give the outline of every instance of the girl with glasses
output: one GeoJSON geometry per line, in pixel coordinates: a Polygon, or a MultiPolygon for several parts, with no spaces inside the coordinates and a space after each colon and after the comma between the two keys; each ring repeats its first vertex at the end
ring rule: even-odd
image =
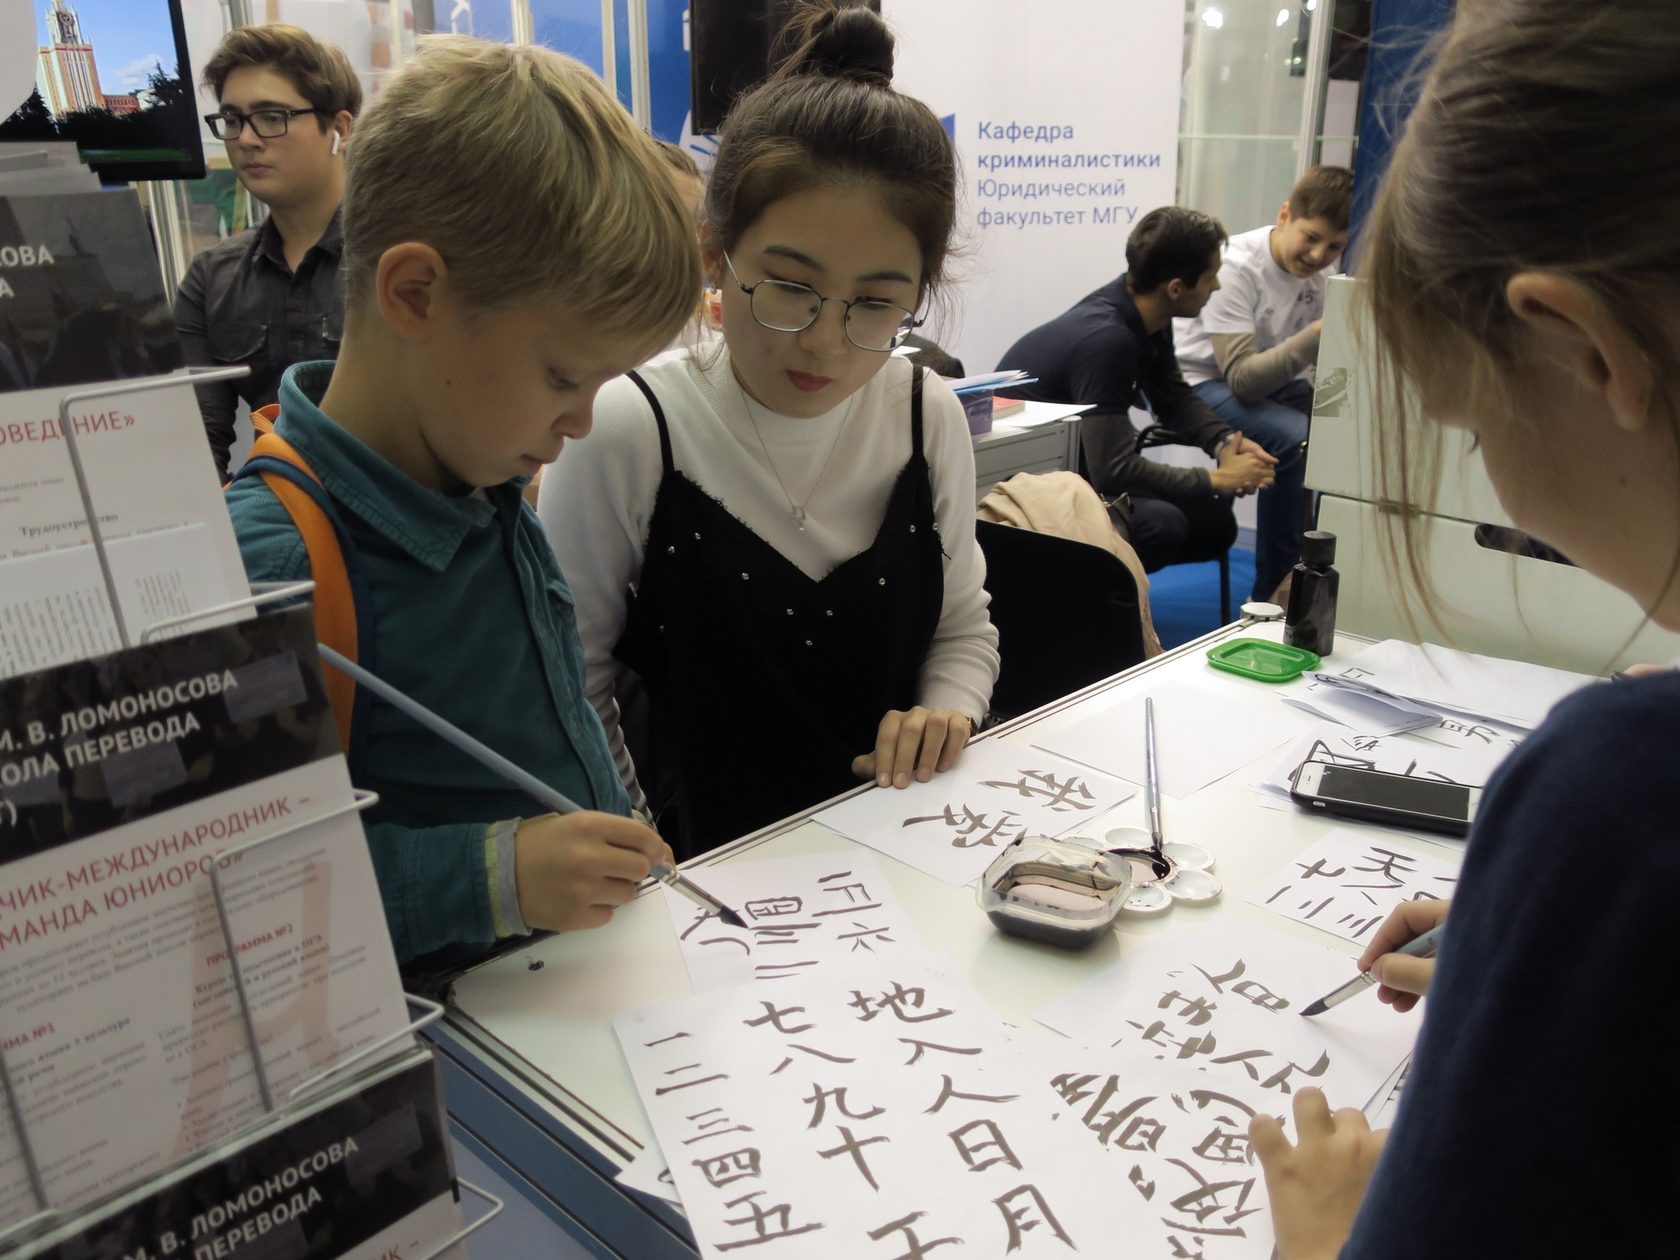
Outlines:
{"type": "Polygon", "coordinates": [[[999,661],[974,531],[975,472],[965,415],[946,385],[892,354],[942,281],[955,210],[955,155],[935,115],[891,86],[893,40],[868,8],[825,4],[809,9],[796,51],[770,80],[739,101],[725,122],[704,205],[703,263],[722,294],[723,345],[668,354],[600,392],[593,435],[548,472],[538,508],[575,595],[591,693],[633,797],[647,797],[680,855],[702,851],[834,795],[863,778],[901,788],[950,768],[986,712],[999,661]],[[627,751],[614,686],[635,674],[651,702],[660,748],[676,772],[662,787],[627,751]],[[678,827],[663,811],[674,795],[678,827]]]}

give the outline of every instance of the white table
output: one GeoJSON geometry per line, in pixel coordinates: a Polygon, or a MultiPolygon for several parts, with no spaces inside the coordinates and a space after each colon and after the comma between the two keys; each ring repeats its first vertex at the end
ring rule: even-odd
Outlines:
{"type": "MultiPolygon", "coordinates": [[[[544,1196],[589,1230],[604,1256],[691,1256],[679,1214],[618,1188],[609,1178],[637,1153],[651,1133],[611,1027],[614,1016],[630,1007],[688,996],[692,990],[661,899],[643,894],[602,930],[548,938],[477,968],[457,981],[439,1049],[458,1072],[446,1074],[446,1094],[459,1125],[479,1133],[544,1196]],[[517,1114],[513,1123],[498,1118],[497,1107],[517,1114]]],[[[1249,786],[1261,767],[1249,766],[1183,800],[1163,802],[1167,839],[1194,840],[1214,850],[1226,894],[1211,906],[1180,905],[1158,918],[1123,917],[1111,937],[1078,954],[999,935],[975,903],[973,890],[950,886],[876,854],[924,941],[973,984],[1004,1019],[1055,1035],[1031,1023],[1033,1012],[1146,939],[1191,932],[1222,916],[1242,916],[1325,947],[1336,938],[1245,904],[1246,892],[1324,834],[1332,824],[1302,812],[1265,809],[1249,786]]],[[[1212,669],[1204,658],[1210,645],[1239,634],[1279,639],[1281,625],[1229,626],[986,734],[983,739],[1031,739],[1169,679],[1248,696],[1272,694],[1270,687],[1212,669]]],[[[800,815],[695,860],[690,870],[743,857],[790,856],[852,847],[850,842],[800,815]]],[[[1114,825],[1146,825],[1142,793],[1083,830],[1096,834],[1114,825]]],[[[1426,857],[1441,850],[1400,833],[1384,832],[1385,843],[1426,857]]],[[[1359,650],[1366,641],[1338,635],[1337,661],[1359,650]]]]}
{"type": "Polygon", "coordinates": [[[977,493],[980,498],[995,484],[1021,472],[1040,473],[1079,469],[1080,415],[1091,408],[1089,404],[1068,404],[1027,401],[1023,409],[995,419],[991,430],[973,437],[976,468],[977,493]]]}

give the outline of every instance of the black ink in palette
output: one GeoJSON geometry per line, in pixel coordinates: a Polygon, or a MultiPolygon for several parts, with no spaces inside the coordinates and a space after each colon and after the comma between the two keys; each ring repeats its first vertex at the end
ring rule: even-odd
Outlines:
{"type": "Polygon", "coordinates": [[[1131,869],[1133,889],[1124,906],[1125,910],[1148,915],[1164,912],[1176,902],[1203,903],[1217,899],[1222,894],[1222,884],[1213,871],[1213,854],[1199,844],[1169,843],[1155,849],[1149,832],[1139,828],[1122,827],[1106,832],[1107,854],[1127,863],[1131,869]]]}

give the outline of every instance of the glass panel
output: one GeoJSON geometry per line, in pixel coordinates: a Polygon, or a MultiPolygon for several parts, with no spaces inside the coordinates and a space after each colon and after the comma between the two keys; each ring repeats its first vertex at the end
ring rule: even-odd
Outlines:
{"type": "Polygon", "coordinates": [[[1179,156],[1181,169],[1179,203],[1216,216],[1232,235],[1273,222],[1295,179],[1298,136],[1291,135],[1257,136],[1180,137],[1179,156]]]}
{"type": "Polygon", "coordinates": [[[1293,182],[1304,95],[1304,71],[1311,8],[1324,0],[1186,0],[1185,70],[1180,132],[1179,202],[1219,217],[1233,235],[1272,221],[1293,182]]]}

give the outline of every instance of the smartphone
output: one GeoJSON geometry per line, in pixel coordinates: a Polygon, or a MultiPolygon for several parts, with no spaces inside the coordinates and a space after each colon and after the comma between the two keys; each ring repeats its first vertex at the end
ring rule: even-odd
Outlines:
{"type": "Polygon", "coordinates": [[[1460,837],[1467,835],[1481,797],[1480,788],[1366,769],[1308,760],[1297,769],[1292,780],[1291,796],[1300,804],[1342,816],[1401,827],[1423,829],[1460,837]]]}

